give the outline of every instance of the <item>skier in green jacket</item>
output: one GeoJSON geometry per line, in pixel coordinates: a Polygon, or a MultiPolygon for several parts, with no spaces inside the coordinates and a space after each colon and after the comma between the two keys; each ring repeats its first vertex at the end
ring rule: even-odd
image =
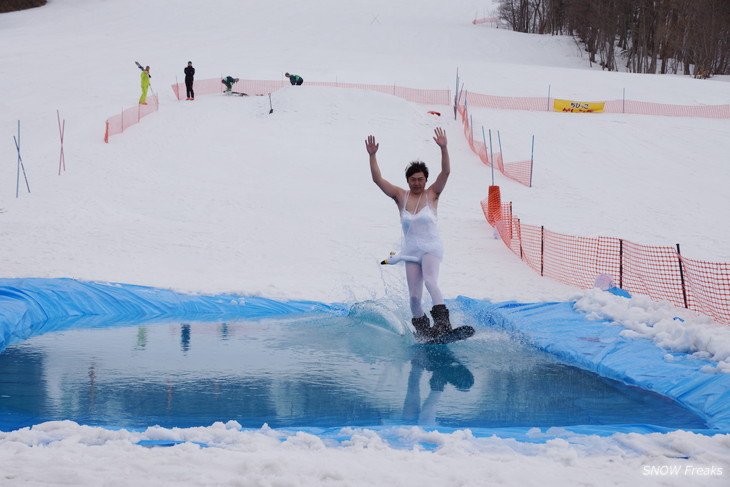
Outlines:
{"type": "Polygon", "coordinates": [[[151,67],[147,66],[146,67],[141,74],[141,86],[142,92],[141,96],[139,100],[139,104],[147,105],[146,98],[148,89],[150,85],[150,76],[149,72],[151,67]]]}
{"type": "Polygon", "coordinates": [[[295,74],[291,74],[287,72],[286,74],[285,72],[285,77],[289,78],[291,85],[302,85],[304,79],[300,76],[295,74]]]}

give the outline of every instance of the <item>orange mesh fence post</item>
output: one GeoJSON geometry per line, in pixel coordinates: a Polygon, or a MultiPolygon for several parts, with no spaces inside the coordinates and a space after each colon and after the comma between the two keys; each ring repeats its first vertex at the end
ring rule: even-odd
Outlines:
{"type": "MultiPolygon", "coordinates": [[[[500,172],[509,178],[517,182],[526,186],[531,187],[532,183],[532,159],[529,160],[506,163],[503,161],[500,142],[500,151],[495,155],[491,148],[491,129],[489,130],[490,136],[490,145],[487,144],[484,126],[482,128],[483,142],[475,141],[473,134],[473,124],[467,116],[467,111],[465,105],[459,105],[458,111],[462,116],[462,122],[464,130],[464,134],[469,144],[470,148],[479,158],[484,163],[494,169],[495,165],[500,172]],[[489,148],[492,153],[491,156],[486,148],[489,148]]],[[[533,140],[533,152],[534,150],[534,138],[533,140]]]]}
{"type": "Polygon", "coordinates": [[[488,191],[487,217],[487,221],[493,226],[495,226],[495,222],[501,219],[501,195],[499,186],[491,185],[488,191]]]}
{"type": "Polygon", "coordinates": [[[544,275],[555,279],[567,284],[583,288],[591,288],[597,274],[608,274],[615,279],[618,275],[620,262],[619,255],[619,240],[605,237],[591,238],[567,235],[545,230],[544,235],[544,275]]]}
{"type": "Polygon", "coordinates": [[[493,226],[497,231],[500,237],[507,247],[511,247],[511,236],[510,231],[511,221],[509,215],[509,205],[505,204],[499,205],[499,208],[493,211],[490,207],[490,201],[489,198],[481,201],[480,204],[484,214],[488,220],[490,213],[493,215],[494,221],[493,226]]]}
{"type": "Polygon", "coordinates": [[[534,142],[535,138],[533,134],[531,144],[531,156],[529,170],[529,187],[532,187],[533,178],[534,158],[534,142]]]}
{"type": "Polygon", "coordinates": [[[544,226],[541,226],[541,258],[540,275],[544,277],[544,226]]]}
{"type": "Polygon", "coordinates": [[[512,202],[510,202],[505,209],[505,205],[503,205],[503,215],[505,214],[504,211],[507,210],[507,214],[508,216],[507,220],[509,223],[509,233],[508,233],[510,244],[511,246],[511,241],[514,235],[512,227],[512,222],[514,218],[512,210],[512,202]]]}
{"type": "MultiPolygon", "coordinates": [[[[492,150],[492,160],[494,164],[500,172],[501,173],[509,177],[510,177],[509,173],[506,170],[504,162],[502,157],[502,153],[500,152],[499,151],[495,156],[492,150]]],[[[490,146],[491,144],[491,139],[490,141],[490,146]]]]}
{"type": "Polygon", "coordinates": [[[479,24],[490,23],[497,24],[501,21],[500,20],[499,18],[485,18],[477,19],[475,18],[472,22],[474,25],[479,24]]]}
{"type": "Polygon", "coordinates": [[[520,220],[517,218],[519,225],[518,232],[520,257],[530,268],[539,273],[542,265],[544,264],[542,236],[542,230],[538,227],[531,225],[527,225],[521,224],[520,220]]]}
{"type": "Polygon", "coordinates": [[[472,144],[471,140],[473,139],[472,133],[472,129],[468,122],[464,121],[466,122],[463,123],[464,135],[467,139],[468,142],[469,140],[470,147],[472,144]]]}
{"type": "MultiPolygon", "coordinates": [[[[445,105],[450,105],[450,90],[437,90],[410,88],[394,85],[383,85],[335,82],[324,82],[310,81],[304,83],[309,86],[333,87],[368,90],[399,97],[415,103],[445,105]]],[[[249,80],[239,79],[236,85],[236,90],[251,95],[257,95],[261,96],[272,93],[289,85],[287,80],[249,80]]],[[[195,90],[198,95],[220,93],[222,89],[221,78],[196,80],[195,90]]],[[[183,88],[181,82],[170,86],[179,100],[183,88]]]]}
{"type": "Polygon", "coordinates": [[[457,66],[456,74],[456,78],[455,91],[453,99],[454,120],[457,120],[457,117],[460,110],[459,109],[458,97],[459,85],[459,75],[458,68],[457,66]]]}
{"type": "Polygon", "coordinates": [[[685,282],[693,298],[692,309],[712,317],[721,323],[730,324],[730,263],[714,263],[698,261],[680,256],[684,271],[685,282]]]}
{"type": "Polygon", "coordinates": [[[110,136],[123,133],[127,128],[139,122],[144,117],[159,110],[159,99],[157,95],[153,93],[148,99],[150,105],[143,105],[137,104],[136,106],[124,109],[119,114],[109,118],[106,122],[104,141],[108,144],[110,136]]]}
{"type": "Polygon", "coordinates": [[[617,113],[637,114],[661,116],[689,117],[712,118],[717,119],[730,118],[730,105],[717,105],[697,106],[666,104],[628,100],[612,100],[606,102],[604,106],[604,112],[617,113]]]}
{"type": "Polygon", "coordinates": [[[683,290],[681,274],[678,263],[678,257],[675,249],[671,247],[646,246],[624,240],[623,249],[623,279],[624,289],[630,292],[646,295],[656,299],[665,300],[676,306],[685,307],[685,294],[688,307],[692,305],[692,295],[683,290]]]}
{"type": "Polygon", "coordinates": [[[687,291],[685,279],[683,266],[681,257],[680,246],[679,244],[676,244],[678,261],[678,265],[680,274],[682,293],[685,308],[688,308],[687,291]]]}
{"type": "Polygon", "coordinates": [[[592,288],[598,274],[607,274],[624,289],[633,294],[641,294],[656,300],[666,301],[676,306],[696,311],[712,317],[721,323],[730,324],[730,263],[710,263],[684,258],[680,252],[680,248],[642,245],[616,238],[602,237],[582,237],[551,232],[543,227],[522,224],[520,220],[512,215],[511,204],[498,204],[495,191],[490,187],[490,195],[480,203],[486,219],[496,228],[505,245],[531,268],[542,275],[576,287],[592,288]]]}

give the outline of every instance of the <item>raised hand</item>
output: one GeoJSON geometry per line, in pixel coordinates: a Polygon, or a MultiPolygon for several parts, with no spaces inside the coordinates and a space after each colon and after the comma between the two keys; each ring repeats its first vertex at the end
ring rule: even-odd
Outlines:
{"type": "Polygon", "coordinates": [[[447,138],[444,130],[440,128],[436,128],[434,132],[436,134],[433,138],[434,140],[437,144],[438,145],[443,148],[447,146],[447,138]]]}
{"type": "Polygon", "coordinates": [[[366,148],[366,149],[369,155],[374,155],[377,151],[379,147],[379,143],[376,143],[375,137],[371,135],[370,134],[365,142],[366,148]]]}

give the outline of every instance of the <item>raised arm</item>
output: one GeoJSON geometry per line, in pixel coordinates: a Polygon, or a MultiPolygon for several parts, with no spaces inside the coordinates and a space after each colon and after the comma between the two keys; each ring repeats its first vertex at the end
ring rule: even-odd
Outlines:
{"type": "Polygon", "coordinates": [[[398,199],[401,189],[388,181],[382,177],[378,164],[376,156],[379,146],[374,136],[370,135],[365,142],[366,148],[369,155],[370,168],[373,181],[386,195],[394,199],[398,204],[398,199]]]}
{"type": "Polygon", "coordinates": [[[447,138],[444,130],[438,127],[435,131],[435,135],[433,138],[436,143],[440,148],[441,152],[441,170],[434,182],[430,187],[429,190],[433,192],[437,198],[444,189],[450,173],[450,160],[447,147],[447,138]]]}

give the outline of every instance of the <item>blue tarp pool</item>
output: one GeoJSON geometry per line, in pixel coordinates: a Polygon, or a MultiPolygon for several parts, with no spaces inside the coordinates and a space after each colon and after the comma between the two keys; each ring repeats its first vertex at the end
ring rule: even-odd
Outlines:
{"type": "Polygon", "coordinates": [[[58,279],[0,279],[0,429],[7,431],[49,420],[71,419],[80,423],[108,427],[143,428],[147,426],[206,426],[215,421],[235,420],[245,427],[319,428],[325,431],[346,426],[380,428],[396,425],[419,425],[445,430],[464,428],[509,436],[522,435],[530,428],[566,427],[578,432],[694,430],[700,432],[728,432],[730,385],[727,375],[703,372],[707,363],[690,356],[667,363],[664,352],[648,340],[622,338],[619,326],[587,320],[568,303],[493,303],[462,297],[449,303],[456,318],[476,327],[474,338],[447,346],[420,347],[378,303],[359,303],[353,306],[302,301],[281,302],[258,297],[188,295],[139,286],[58,279]]]}

